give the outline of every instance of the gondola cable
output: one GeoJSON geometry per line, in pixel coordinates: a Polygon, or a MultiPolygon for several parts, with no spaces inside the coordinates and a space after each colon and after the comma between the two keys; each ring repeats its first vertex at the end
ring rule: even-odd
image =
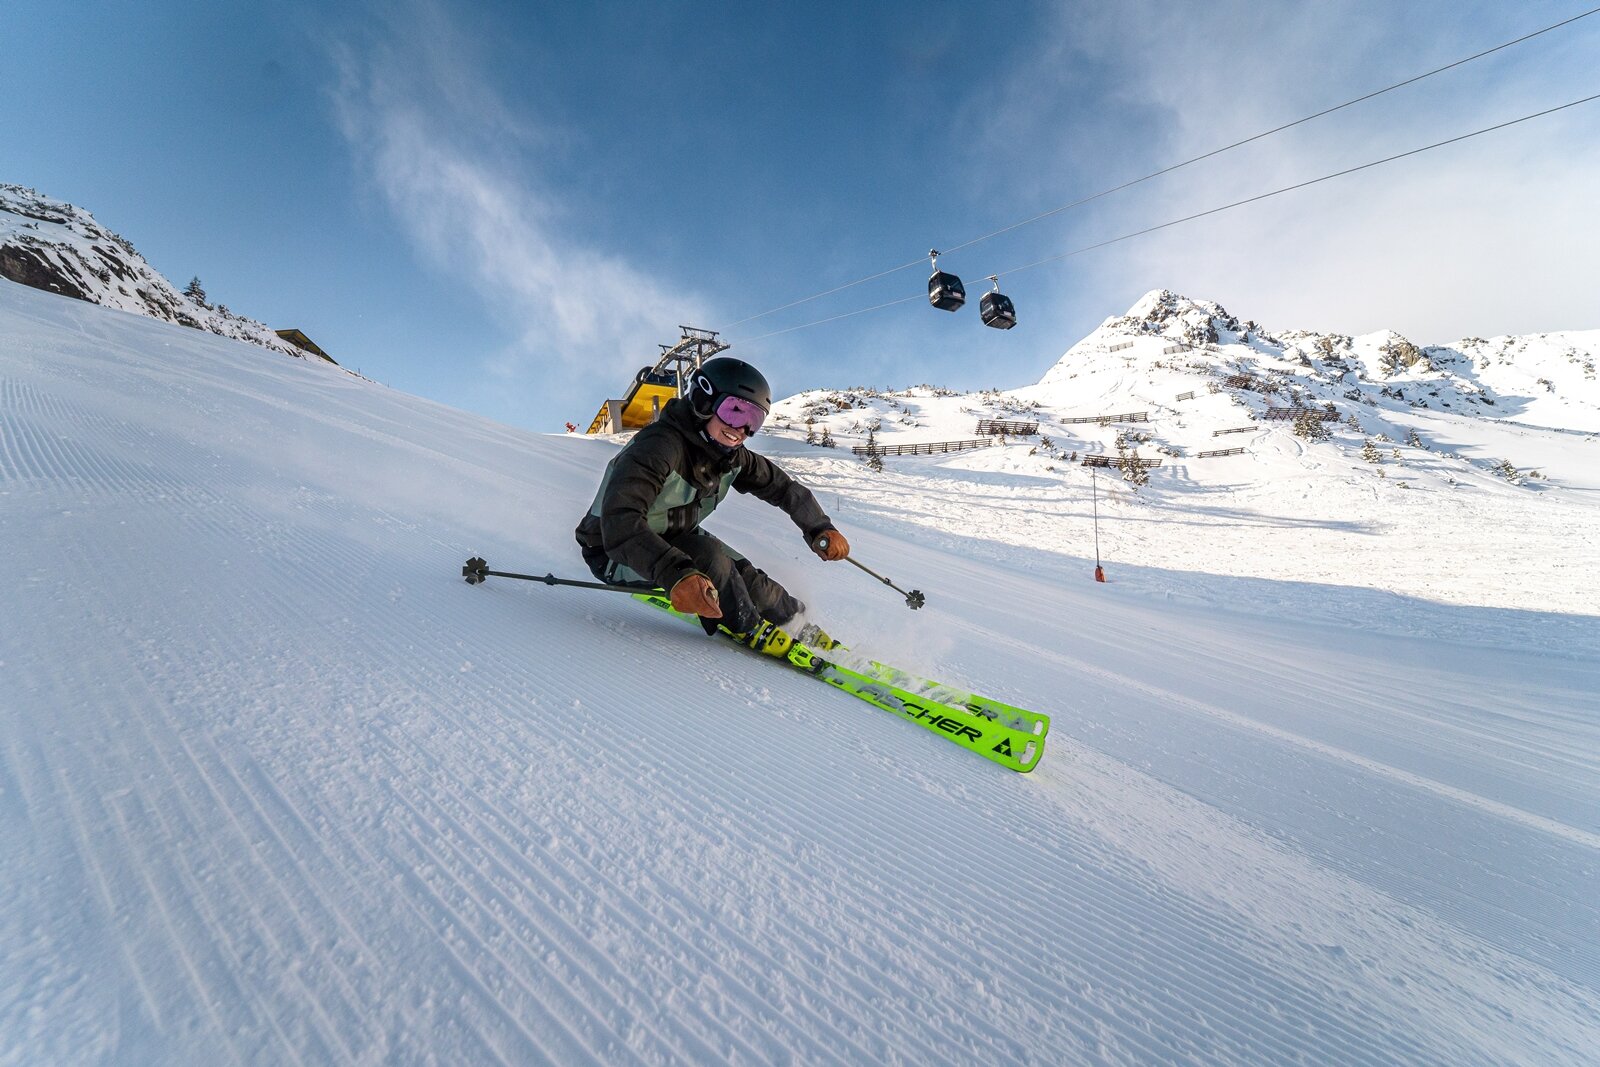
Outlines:
{"type": "Polygon", "coordinates": [[[1600,93],[1444,140],[1307,180],[1126,234],[1108,240],[1010,269],[1004,273],[1013,273],[1030,269],[1161,230],[1352,174],[1500,130],[1600,99],[1600,93]]]}
{"type": "MultiPolygon", "coordinates": [[[[1191,165],[1410,85],[1520,44],[1600,12],[1599,6],[1522,36],[1393,84],[1153,172],[1012,224],[987,234],[947,248],[943,254],[965,249],[1004,234],[1191,165]]],[[[733,329],[745,324],[917,266],[923,261],[919,258],[790,302],[731,323],[728,328],[733,329]]],[[[898,300],[872,308],[830,317],[807,325],[815,325],[908,301],[898,300]]],[[[1184,219],[1166,225],[1175,225],[1184,219]]],[[[1138,235],[1132,234],[1118,240],[1138,235]]]]}
{"type": "MultiPolygon", "coordinates": [[[[1314,178],[1148,227],[1004,271],[999,273],[1011,274],[1031,269],[1189,222],[1362,171],[1507,128],[1600,99],[1600,93],[1444,140],[1314,178]]],[[[831,316],[742,340],[747,344],[905,303],[920,300],[921,296],[910,296],[869,307],[831,316]]]]}

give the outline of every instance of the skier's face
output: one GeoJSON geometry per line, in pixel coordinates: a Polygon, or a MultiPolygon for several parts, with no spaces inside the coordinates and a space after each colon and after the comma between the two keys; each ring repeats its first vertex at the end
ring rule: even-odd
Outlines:
{"type": "Polygon", "coordinates": [[[722,421],[718,416],[714,415],[710,418],[707,428],[707,434],[714,441],[727,447],[736,447],[744,442],[748,434],[748,430],[744,428],[735,428],[722,421]]]}

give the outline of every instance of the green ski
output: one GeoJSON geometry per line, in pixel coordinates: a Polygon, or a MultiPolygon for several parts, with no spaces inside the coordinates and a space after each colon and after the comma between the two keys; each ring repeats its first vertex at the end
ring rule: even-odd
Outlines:
{"type": "MultiPolygon", "coordinates": [[[[960,708],[1026,733],[1037,733],[1041,736],[1048,731],[1050,721],[1048,716],[929,679],[922,678],[875,660],[859,663],[853,655],[849,661],[841,662],[842,666],[912,693],[924,700],[932,700],[951,707],[960,708]]],[[[847,646],[830,638],[818,628],[808,625],[800,630],[795,639],[814,648],[832,654],[838,661],[840,652],[849,652],[847,646]]]]}
{"type": "MultiPolygon", "coordinates": [[[[1050,720],[1044,716],[980,697],[966,696],[967,703],[960,705],[947,704],[896,685],[888,674],[911,677],[877,663],[871,673],[840,665],[825,657],[822,650],[799,641],[768,622],[751,634],[740,635],[719,627],[720,634],[788,664],[868,703],[901,716],[1000,765],[1019,772],[1031,771],[1042,757],[1050,720]]],[[[698,618],[674,611],[667,597],[650,593],[636,593],[633,598],[698,625],[698,618]]]]}

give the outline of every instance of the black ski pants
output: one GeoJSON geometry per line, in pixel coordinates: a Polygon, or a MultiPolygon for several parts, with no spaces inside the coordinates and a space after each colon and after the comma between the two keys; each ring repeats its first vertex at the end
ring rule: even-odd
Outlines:
{"type": "MultiPolygon", "coordinates": [[[[782,626],[803,610],[804,605],[764,572],[713,535],[699,528],[669,540],[670,544],[688,555],[697,569],[706,575],[717,589],[723,616],[718,622],[737,633],[750,632],[762,618],[782,626]]],[[[629,568],[614,561],[606,560],[599,567],[590,566],[600,580],[612,584],[637,585],[642,589],[655,589],[655,585],[629,568]]]]}

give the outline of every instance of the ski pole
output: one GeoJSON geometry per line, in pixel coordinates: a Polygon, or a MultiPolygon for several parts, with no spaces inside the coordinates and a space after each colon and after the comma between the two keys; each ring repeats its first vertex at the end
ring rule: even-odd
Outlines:
{"type": "MultiPolygon", "coordinates": [[[[920,591],[914,589],[908,593],[897,586],[889,579],[869,569],[851,557],[846,555],[845,560],[904,596],[908,607],[914,610],[925,605],[925,595],[920,591]]],[[[825,551],[828,545],[828,538],[824,536],[817,539],[816,546],[825,551]]]]}
{"type": "Polygon", "coordinates": [[[462,569],[462,574],[468,584],[480,584],[489,576],[532,581],[554,586],[564,586],[631,593],[662,593],[659,589],[556,578],[552,573],[541,576],[489,570],[486,560],[475,557],[468,560],[462,569]]]}

